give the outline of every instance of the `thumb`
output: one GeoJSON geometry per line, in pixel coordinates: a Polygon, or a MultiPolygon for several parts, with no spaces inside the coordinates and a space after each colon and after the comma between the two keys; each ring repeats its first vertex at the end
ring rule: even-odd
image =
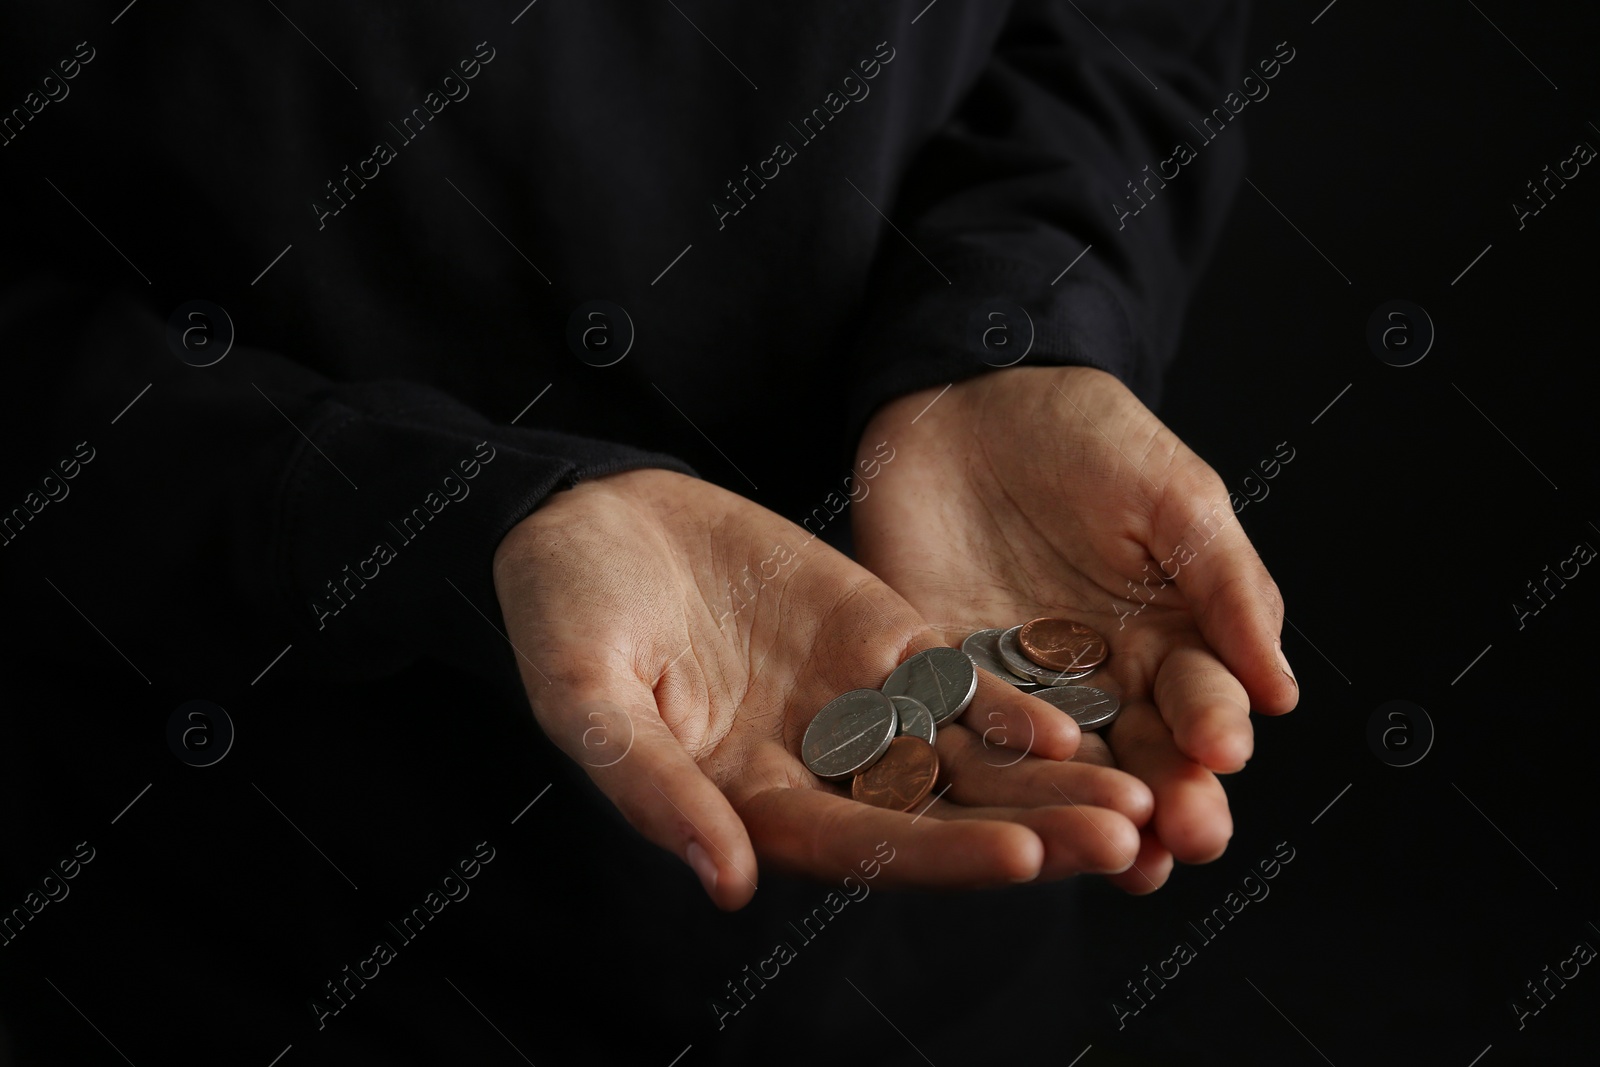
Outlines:
{"type": "Polygon", "coordinates": [[[557,685],[539,693],[534,712],[545,732],[570,757],[578,762],[634,829],[655,844],[679,857],[692,869],[715,904],[725,910],[737,910],[750,901],[756,889],[757,863],[747,830],[722,792],[702,771],[660,717],[651,689],[634,680],[618,683],[613,677],[604,688],[584,691],[557,685]]]}
{"type": "Polygon", "coordinates": [[[1298,700],[1298,684],[1283,657],[1279,639],[1284,618],[1283,596],[1223,497],[1197,493],[1161,510],[1154,532],[1159,544],[1168,545],[1171,557],[1160,565],[1164,577],[1172,577],[1193,607],[1204,639],[1245,687],[1255,710],[1276,715],[1291,710],[1298,700]]]}

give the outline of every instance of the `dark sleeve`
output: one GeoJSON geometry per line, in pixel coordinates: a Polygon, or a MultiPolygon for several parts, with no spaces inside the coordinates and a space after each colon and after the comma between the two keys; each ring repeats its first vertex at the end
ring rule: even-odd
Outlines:
{"type": "Polygon", "coordinates": [[[1245,24],[1244,4],[1235,0],[1182,0],[1131,2],[1019,0],[992,51],[991,59],[942,129],[935,132],[911,163],[890,213],[901,234],[886,227],[855,355],[860,370],[852,411],[857,427],[889,398],[982,373],[1012,357],[999,349],[981,359],[983,323],[1005,321],[1016,354],[1023,343],[1025,323],[987,318],[987,311],[1005,304],[1020,306],[1032,320],[1032,347],[1023,364],[1087,364],[1114,373],[1149,404],[1157,399],[1160,374],[1174,352],[1189,289],[1219,230],[1243,170],[1243,133],[1211,118],[1215,139],[1207,141],[1202,118],[1244,101],[1237,68],[1245,24]],[[1172,157],[1179,143],[1192,145],[1196,158],[1181,167],[1172,157]]]}
{"type": "Polygon", "coordinates": [[[86,620],[144,676],[246,683],[280,651],[293,644],[275,674],[371,678],[426,656],[486,676],[504,676],[514,664],[492,586],[491,557],[504,534],[554,492],[597,475],[651,465],[693,474],[680,460],[627,446],[492,421],[436,389],[405,381],[333,382],[286,355],[237,347],[213,367],[187,366],[169,347],[167,322],[132,296],[59,280],[36,280],[7,286],[0,301],[0,349],[17,354],[22,388],[11,395],[12,418],[28,428],[6,452],[0,560],[6,586],[53,611],[62,628],[36,635],[46,646],[74,633],[72,656],[88,657],[97,641],[86,620]]]}

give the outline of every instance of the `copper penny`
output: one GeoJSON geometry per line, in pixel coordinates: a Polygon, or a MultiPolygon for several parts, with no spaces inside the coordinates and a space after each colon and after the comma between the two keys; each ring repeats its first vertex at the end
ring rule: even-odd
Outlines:
{"type": "Polygon", "coordinates": [[[1105,639],[1089,627],[1071,620],[1058,618],[1039,618],[1024,625],[1018,634],[1018,643],[1025,655],[1039,666],[1060,672],[1077,671],[1097,667],[1106,659],[1108,648],[1105,639]]]}
{"type": "Polygon", "coordinates": [[[900,735],[894,739],[881,759],[867,770],[853,778],[852,797],[858,801],[882,808],[908,812],[928,796],[938,776],[939,762],[935,748],[920,738],[900,735]]]}

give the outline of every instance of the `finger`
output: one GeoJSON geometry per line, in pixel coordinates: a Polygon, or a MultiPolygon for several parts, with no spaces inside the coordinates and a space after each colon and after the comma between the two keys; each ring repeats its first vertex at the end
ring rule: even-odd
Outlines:
{"type": "Polygon", "coordinates": [[[1173,854],[1161,843],[1152,829],[1147,826],[1141,832],[1141,843],[1135,863],[1126,871],[1105,876],[1109,883],[1132,895],[1147,895],[1165,884],[1174,866],[1173,854]]]}
{"type": "Polygon", "coordinates": [[[1155,809],[1151,823],[1159,840],[1179,862],[1206,863],[1220,855],[1234,832],[1225,792],[1213,773],[1178,749],[1167,726],[1149,700],[1131,701],[1109,729],[1109,740],[1121,768],[1143,780],[1153,790],[1155,809]]]}
{"type": "Polygon", "coordinates": [[[978,669],[978,691],[972,704],[957,722],[983,738],[989,747],[1013,749],[1053,760],[1071,759],[1079,746],[1081,732],[1075,721],[1051,705],[1028,695],[984,670],[978,669]]]}
{"type": "Polygon", "coordinates": [[[726,911],[743,907],[755,893],[758,873],[755,852],[742,821],[717,786],[709,780],[661,720],[651,692],[644,684],[630,679],[580,697],[581,690],[540,691],[534,709],[541,726],[564,752],[578,762],[626,819],[642,836],[679,857],[692,869],[715,904],[726,911]]]}
{"type": "Polygon", "coordinates": [[[1205,467],[1206,475],[1198,485],[1179,486],[1164,499],[1152,529],[1156,544],[1147,547],[1161,562],[1162,573],[1173,577],[1193,608],[1205,639],[1244,686],[1255,709],[1272,715],[1290,711],[1298,700],[1298,685],[1282,653],[1280,639],[1284,615],[1282,595],[1232,512],[1215,474],[1205,467]]]}
{"type": "Polygon", "coordinates": [[[1154,698],[1179,750],[1216,773],[1231,773],[1241,770],[1253,752],[1253,731],[1249,719],[1249,697],[1240,681],[1208,650],[1182,646],[1165,656],[1155,678],[1154,698]]]}
{"type": "Polygon", "coordinates": [[[739,811],[764,860],[782,870],[831,880],[845,874],[866,873],[864,865],[875,858],[882,864],[883,885],[936,888],[981,888],[1033,881],[1041,872],[1046,846],[1032,829],[1008,820],[948,820],[869,806],[825,790],[779,787],[760,792],[743,803],[739,811]]]}
{"type": "Polygon", "coordinates": [[[958,823],[971,820],[1003,820],[1032,830],[1044,844],[1044,856],[1038,875],[1039,880],[1057,880],[1083,873],[1114,873],[1124,871],[1136,860],[1140,842],[1138,829],[1123,815],[1105,808],[1064,803],[1048,807],[968,807],[940,799],[926,809],[928,817],[958,823]]]}
{"type": "Polygon", "coordinates": [[[1150,789],[1136,777],[1111,768],[1087,763],[1048,760],[988,744],[968,727],[959,726],[939,731],[936,741],[943,781],[951,786],[946,798],[960,805],[1030,807],[1081,804],[1115,810],[1139,826],[1150,820],[1154,801],[1150,789]]]}

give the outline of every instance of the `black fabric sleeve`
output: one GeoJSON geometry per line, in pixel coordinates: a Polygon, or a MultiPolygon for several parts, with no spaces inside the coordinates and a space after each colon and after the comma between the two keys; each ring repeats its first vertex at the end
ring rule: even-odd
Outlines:
{"type": "MultiPolygon", "coordinates": [[[[1243,171],[1243,132],[1223,127],[1213,141],[1203,138],[1200,121],[1237,89],[1245,10],[1238,0],[1142,0],[1138,2],[1019,0],[993,49],[991,61],[961,100],[948,124],[933,134],[911,164],[890,213],[899,234],[886,226],[856,350],[858,376],[851,412],[857,430],[878,406],[895,396],[984,373],[999,363],[982,359],[972,318],[997,299],[1022,307],[1032,321],[1033,345],[1023,364],[1087,364],[1114,373],[1150,405],[1158,399],[1160,374],[1176,348],[1185,300],[1198,269],[1213,244],[1243,171]],[[1161,167],[1181,141],[1194,147],[1197,157],[1167,181],[1176,163],[1161,167]]],[[[1014,342],[1023,326],[1007,322],[1014,342]]]]}
{"type": "Polygon", "coordinates": [[[646,466],[695,473],[677,459],[621,445],[490,421],[432,387],[401,381],[335,383],[283,355],[237,347],[213,367],[181,363],[167,342],[167,323],[142,303],[113,289],[94,293],[60,280],[11,287],[0,302],[0,346],[36,372],[8,404],[34,431],[7,457],[0,565],[8,584],[50,605],[59,593],[145,674],[245,682],[288,644],[294,647],[272,671],[279,676],[362,678],[388,674],[419,658],[432,658],[484,676],[504,676],[515,665],[492,588],[491,557],[505,533],[555,491],[602,474],[646,466]]]}

